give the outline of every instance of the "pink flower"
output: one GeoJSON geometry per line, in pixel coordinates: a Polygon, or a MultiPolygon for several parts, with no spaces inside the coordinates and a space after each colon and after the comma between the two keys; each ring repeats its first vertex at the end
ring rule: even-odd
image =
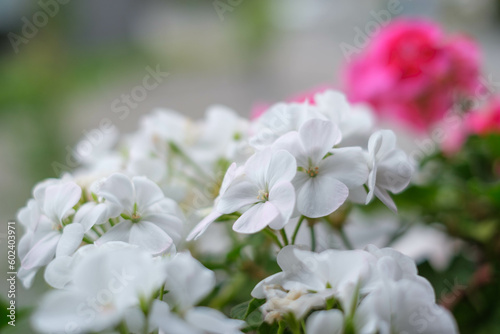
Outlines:
{"type": "Polygon", "coordinates": [[[470,132],[479,135],[483,135],[491,133],[500,133],[500,98],[495,98],[484,108],[480,110],[474,111],[467,115],[466,120],[467,126],[470,132]]]}
{"type": "Polygon", "coordinates": [[[415,130],[423,132],[442,118],[454,103],[457,94],[471,95],[479,83],[479,51],[475,43],[464,37],[447,38],[438,25],[427,21],[402,19],[391,23],[376,36],[363,54],[352,62],[346,70],[344,78],[347,94],[352,102],[368,102],[381,117],[393,119],[415,130]]]}

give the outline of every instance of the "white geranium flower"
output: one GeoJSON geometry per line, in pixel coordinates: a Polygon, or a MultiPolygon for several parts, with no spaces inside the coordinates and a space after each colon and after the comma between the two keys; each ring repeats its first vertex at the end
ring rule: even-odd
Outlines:
{"type": "Polygon", "coordinates": [[[339,127],[342,134],[342,147],[365,143],[374,124],[374,118],[368,109],[358,105],[353,106],[349,104],[344,94],[340,92],[331,90],[318,93],[314,96],[315,105],[326,117],[339,127]]]}
{"type": "Polygon", "coordinates": [[[321,113],[319,109],[306,103],[299,104],[295,103],[286,104],[284,103],[278,103],[270,108],[258,118],[254,126],[255,128],[255,135],[249,139],[249,144],[259,150],[261,150],[272,145],[279,137],[291,131],[297,131],[303,123],[311,119],[320,119],[327,120],[326,116],[321,113]]]}
{"type": "Polygon", "coordinates": [[[341,302],[345,309],[349,309],[357,290],[370,276],[371,268],[370,263],[374,262],[374,257],[366,252],[360,250],[350,251],[329,250],[319,253],[302,250],[294,246],[287,246],[282,249],[278,255],[278,264],[283,271],[267,278],[256,285],[252,292],[252,297],[261,299],[265,298],[269,301],[262,307],[266,315],[274,311],[281,315],[285,309],[293,313],[296,318],[300,318],[313,308],[325,305],[327,299],[333,296],[341,302]],[[287,293],[291,292],[298,297],[302,297],[301,303],[294,304],[285,300],[275,302],[277,289],[281,289],[287,293]],[[272,310],[274,304],[278,309],[272,310]],[[307,297],[303,296],[309,293],[307,297]]]}
{"type": "Polygon", "coordinates": [[[72,255],[65,255],[54,258],[46,267],[44,273],[44,280],[51,286],[58,289],[62,289],[68,286],[71,282],[73,278],[73,271],[84,258],[96,252],[104,252],[110,249],[110,251],[137,247],[124,242],[115,241],[117,242],[108,242],[101,245],[91,244],[85,245],[81,247],[72,255]]]}
{"type": "Polygon", "coordinates": [[[158,185],[144,177],[135,176],[131,179],[124,174],[113,174],[98,186],[97,194],[105,199],[104,203],[108,205],[110,218],[120,216],[124,218],[115,225],[96,241],[96,245],[111,241],[122,241],[139,246],[154,254],[159,254],[174,246],[180,239],[182,228],[181,211],[173,200],[165,197],[158,185]]]}
{"type": "Polygon", "coordinates": [[[318,119],[313,119],[304,123],[297,132],[290,132],[278,139],[273,145],[273,149],[284,149],[290,152],[296,159],[300,171],[296,175],[293,181],[297,194],[297,208],[300,213],[311,218],[323,217],[335,211],[345,202],[349,193],[349,188],[359,187],[366,182],[368,171],[361,148],[355,148],[331,149],[341,141],[341,134],[336,125],[331,122],[318,119]]]}
{"type": "Polygon", "coordinates": [[[215,288],[215,274],[210,270],[204,267],[188,253],[179,253],[166,261],[166,276],[165,291],[169,292],[163,297],[167,303],[157,301],[154,305],[150,321],[152,329],[159,328],[163,333],[170,334],[184,333],[189,334],[237,334],[241,333],[240,329],[245,325],[244,321],[229,319],[219,311],[205,307],[197,307],[195,306],[215,288]],[[170,309],[175,312],[170,312],[170,309]]]}
{"type": "Polygon", "coordinates": [[[285,313],[291,313],[299,320],[311,310],[325,307],[329,298],[334,297],[340,304],[340,310],[319,311],[312,314],[307,320],[308,333],[344,333],[346,326],[358,333],[376,334],[409,333],[456,333],[456,326],[451,314],[435,303],[434,290],[425,278],[418,276],[415,263],[408,257],[390,248],[379,249],[372,245],[365,250],[347,251],[329,250],[319,253],[301,250],[292,246],[287,246],[278,255],[278,264],[284,270],[261,281],[252,292],[253,297],[267,299],[262,308],[266,321],[280,320],[285,313]]]}
{"type": "Polygon", "coordinates": [[[380,282],[376,289],[366,296],[361,302],[354,316],[354,325],[357,331],[361,333],[376,333],[385,334],[400,333],[419,334],[423,333],[430,334],[453,334],[458,332],[454,318],[449,311],[436,304],[433,289],[429,292],[424,286],[413,280],[403,279],[396,281],[388,280],[380,282]]]}
{"type": "MultiPolygon", "coordinates": [[[[244,177],[229,176],[232,181],[220,196],[216,206],[214,212],[201,222],[189,236],[188,239],[198,236],[204,231],[209,224],[223,214],[229,214],[248,208],[236,221],[233,226],[234,231],[248,234],[257,232],[268,226],[274,229],[282,229],[292,216],[295,203],[295,195],[294,188],[291,182],[296,173],[296,165],[294,157],[284,150],[273,151],[269,148],[255,154],[249,158],[244,167],[244,177]]],[[[234,168],[230,171],[231,175],[236,172],[234,168]]]]}
{"type": "Polygon", "coordinates": [[[34,192],[35,200],[29,201],[27,206],[19,211],[18,218],[27,229],[26,233],[20,241],[19,255],[21,259],[21,266],[18,276],[26,287],[30,287],[37,270],[50,262],[55,255],[60,256],[72,254],[78,247],[82,241],[85,231],[81,224],[65,222],[66,218],[74,213],[73,207],[79,202],[81,195],[81,188],[74,183],[61,180],[48,180],[35,187],[34,192]]]}
{"type": "Polygon", "coordinates": [[[129,248],[114,249],[104,248],[99,251],[91,253],[79,262],[73,272],[71,285],[65,290],[55,290],[48,293],[43,299],[40,306],[34,314],[32,320],[34,328],[42,333],[61,332],[82,333],[97,332],[113,328],[123,321],[126,313],[131,307],[139,307],[141,301],[148,304],[164,282],[166,276],[163,263],[158,259],[153,259],[149,253],[130,246],[129,248]]]}
{"type": "Polygon", "coordinates": [[[396,136],[391,130],[381,130],[376,132],[370,137],[368,145],[368,151],[369,155],[368,162],[370,169],[367,183],[369,190],[366,203],[370,202],[375,194],[385,205],[395,212],[397,211],[396,205],[388,193],[388,191],[395,193],[399,193],[407,187],[410,181],[412,174],[412,168],[404,151],[396,148],[396,136]]]}

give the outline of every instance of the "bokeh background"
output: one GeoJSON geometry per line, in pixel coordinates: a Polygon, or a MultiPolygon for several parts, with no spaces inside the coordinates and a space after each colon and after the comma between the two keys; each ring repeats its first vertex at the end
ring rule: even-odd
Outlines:
{"type": "MultiPolygon", "coordinates": [[[[207,107],[214,103],[227,105],[240,114],[248,116],[253,106],[260,103],[273,103],[305,90],[324,85],[339,86],[339,74],[346,61],[340,47],[342,43],[354,44],[357,28],[365,30],[366,24],[375,20],[373,12],[387,9],[389,1],[377,0],[223,0],[219,1],[205,0],[106,0],[67,1],[0,0],[0,213],[2,254],[5,254],[5,225],[25,203],[35,182],[45,178],[57,176],[53,169],[53,162],[64,163],[68,152],[86,132],[98,127],[101,120],[108,117],[121,132],[134,131],[139,117],[158,107],[171,108],[195,118],[202,117],[207,107]],[[128,117],[121,119],[112,110],[112,102],[142,83],[148,66],[169,73],[168,77],[132,110],[128,117]],[[42,3],[54,14],[29,37],[14,45],[12,33],[22,36],[27,21],[32,22],[39,11],[47,11],[42,3]]],[[[439,22],[450,32],[464,32],[474,37],[483,49],[483,73],[500,88],[500,0],[400,0],[401,15],[429,17],[439,22]]],[[[38,284],[28,294],[18,285],[18,303],[22,306],[32,305],[45,284],[38,284]]],[[[1,256],[0,267],[6,273],[6,256],[1,256]]],[[[3,278],[0,282],[3,299],[6,283],[3,278]]]]}

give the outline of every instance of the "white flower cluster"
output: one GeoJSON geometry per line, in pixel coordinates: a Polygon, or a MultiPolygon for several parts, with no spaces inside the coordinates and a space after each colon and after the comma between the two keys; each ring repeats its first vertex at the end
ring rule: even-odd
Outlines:
{"type": "Polygon", "coordinates": [[[415,333],[444,334],[457,333],[455,322],[450,312],[435,304],[434,290],[427,280],[417,275],[417,269],[413,260],[390,248],[380,249],[374,246],[367,246],[365,250],[353,250],[347,251],[329,250],[318,253],[302,250],[294,246],[287,246],[281,250],[278,256],[278,263],[283,271],[261,281],[252,292],[253,298],[266,298],[266,303],[261,307],[266,321],[271,323],[285,319],[292,322],[302,320],[309,314],[306,325],[308,334],[354,333],[415,333]]]}
{"type": "Polygon", "coordinates": [[[242,165],[231,165],[225,176],[213,211],[188,235],[188,240],[195,239],[201,235],[211,223],[224,214],[242,213],[233,226],[234,231],[248,234],[257,232],[267,227],[279,230],[292,220],[299,217],[318,218],[327,216],[334,212],[348,199],[358,203],[369,203],[374,195],[396,212],[396,206],[387,192],[399,193],[408,185],[413,171],[405,153],[396,147],[396,139],[393,131],[381,130],[374,132],[365,111],[351,107],[340,93],[329,91],[315,95],[315,104],[278,104],[268,110],[253,126],[255,134],[248,141],[256,152],[242,165]]]}
{"type": "MultiPolygon", "coordinates": [[[[112,331],[123,333],[147,333],[157,330],[161,333],[239,333],[245,322],[228,318],[218,310],[197,306],[215,287],[215,275],[187,253],[185,240],[198,239],[215,220],[233,220],[233,231],[244,234],[254,234],[262,230],[282,247],[295,241],[296,234],[289,240],[284,229],[296,223],[296,233],[303,221],[326,219],[347,201],[365,205],[376,197],[395,212],[396,207],[389,194],[401,192],[410,182],[412,170],[405,154],[397,148],[395,135],[391,131],[374,129],[369,111],[359,106],[350,106],[341,92],[327,91],[316,95],[311,103],[276,104],[255,121],[244,120],[228,109],[220,106],[209,108],[205,121],[193,122],[176,112],[160,110],[143,119],[137,132],[118,141],[114,136],[106,139],[88,155],[79,157],[82,167],[57,179],[49,179],[35,186],[33,196],[17,215],[26,230],[18,246],[21,263],[18,276],[26,287],[30,287],[38,271],[45,267],[44,278],[55,290],[46,295],[33,318],[34,329],[42,332],[73,333],[112,331]],[[276,231],[283,233],[281,243],[276,231]]],[[[357,333],[422,333],[405,323],[417,308],[436,310],[432,288],[427,282],[417,276],[415,266],[410,260],[388,250],[308,252],[285,246],[277,258],[283,272],[265,280],[254,289],[253,296],[268,299],[262,310],[268,323],[282,318],[304,319],[312,310],[327,309],[313,313],[307,321],[308,333],[321,333],[326,328],[355,328],[357,333]]],[[[446,312],[432,313],[437,319],[428,328],[453,328],[454,322],[446,312]]]]}
{"type": "Polygon", "coordinates": [[[72,270],[64,275],[66,279],[66,288],[49,292],[42,301],[39,308],[33,317],[33,323],[37,330],[48,333],[78,333],[99,332],[116,328],[125,333],[148,333],[159,329],[164,334],[190,333],[195,334],[209,333],[232,334],[241,333],[244,322],[228,318],[219,311],[205,307],[196,307],[198,303],[212,291],[215,285],[215,277],[213,272],[205,268],[188,253],[179,253],[171,257],[152,257],[150,253],[130,244],[121,242],[109,242],[102,246],[87,245],[79,249],[71,264],[72,270]]]}

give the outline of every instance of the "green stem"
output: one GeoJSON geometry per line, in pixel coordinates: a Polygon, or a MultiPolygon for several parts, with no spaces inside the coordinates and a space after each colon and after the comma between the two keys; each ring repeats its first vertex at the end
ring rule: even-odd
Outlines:
{"type": "Polygon", "coordinates": [[[291,244],[294,245],[295,243],[296,238],[299,230],[303,221],[304,221],[305,217],[306,216],[302,215],[301,216],[293,233],[291,241],[291,244]]]}
{"type": "Polygon", "coordinates": [[[282,237],[284,245],[289,245],[289,243],[287,235],[285,230],[284,228],[280,230],[280,233],[282,237]]]}
{"type": "Polygon", "coordinates": [[[163,284],[160,289],[159,300],[161,301],[163,300],[164,290],[164,284],[163,284]]]}
{"type": "Polygon", "coordinates": [[[89,244],[93,244],[95,242],[91,239],[89,239],[91,238],[85,235],[83,237],[83,241],[89,244]]]}
{"type": "Polygon", "coordinates": [[[309,228],[310,228],[311,242],[311,250],[314,252],[316,248],[316,240],[314,228],[314,225],[310,225],[309,228]]]}
{"type": "Polygon", "coordinates": [[[91,230],[92,229],[100,238],[102,235],[102,233],[98,231],[97,227],[96,226],[92,226],[91,230]]]}
{"type": "Polygon", "coordinates": [[[267,228],[263,229],[263,232],[273,240],[280,248],[281,250],[284,247],[275,234],[269,227],[265,227],[267,228]]]}
{"type": "Polygon", "coordinates": [[[354,248],[352,244],[345,233],[345,231],[341,228],[339,229],[338,230],[339,234],[343,242],[345,247],[350,250],[353,250],[354,248]]]}
{"type": "Polygon", "coordinates": [[[279,327],[277,333],[278,334],[284,334],[286,327],[286,325],[284,321],[280,321],[279,323],[279,327]]]}
{"type": "Polygon", "coordinates": [[[118,329],[121,334],[129,334],[129,331],[125,321],[122,321],[119,326],[118,329]]]}

